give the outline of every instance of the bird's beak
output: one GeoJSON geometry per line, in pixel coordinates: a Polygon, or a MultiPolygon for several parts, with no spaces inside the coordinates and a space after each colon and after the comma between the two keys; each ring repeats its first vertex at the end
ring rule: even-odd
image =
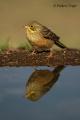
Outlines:
{"type": "Polygon", "coordinates": [[[29,27],[26,25],[23,27],[27,29],[29,27]]]}

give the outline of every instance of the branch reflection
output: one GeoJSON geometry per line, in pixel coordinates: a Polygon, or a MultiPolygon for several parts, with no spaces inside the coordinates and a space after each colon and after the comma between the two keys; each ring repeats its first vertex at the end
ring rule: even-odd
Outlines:
{"type": "Polygon", "coordinates": [[[32,101],[37,101],[38,100],[44,95],[51,89],[54,84],[55,86],[55,84],[57,81],[60,75],[60,72],[66,67],[64,66],[59,66],[57,67],[53,70],[52,71],[48,70],[35,70],[30,77],[26,85],[25,94],[25,98],[26,98],[32,101]]]}

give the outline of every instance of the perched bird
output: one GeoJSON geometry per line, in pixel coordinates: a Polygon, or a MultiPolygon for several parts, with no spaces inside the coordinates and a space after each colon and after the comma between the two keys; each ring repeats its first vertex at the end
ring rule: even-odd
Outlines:
{"type": "Polygon", "coordinates": [[[37,21],[33,21],[29,23],[30,24],[25,25],[25,31],[27,39],[28,39],[32,46],[34,46],[40,48],[50,49],[51,52],[50,55],[52,54],[52,48],[54,44],[55,44],[61,48],[66,48],[66,46],[62,44],[59,40],[60,37],[58,36],[53,32],[49,29],[38,22],[37,21]]]}
{"type": "Polygon", "coordinates": [[[26,85],[25,92],[25,98],[26,98],[32,101],[36,101],[40,99],[41,97],[47,93],[56,82],[58,79],[60,75],[60,72],[66,67],[64,66],[60,66],[56,67],[53,71],[47,70],[35,70],[30,77],[26,85]]]}

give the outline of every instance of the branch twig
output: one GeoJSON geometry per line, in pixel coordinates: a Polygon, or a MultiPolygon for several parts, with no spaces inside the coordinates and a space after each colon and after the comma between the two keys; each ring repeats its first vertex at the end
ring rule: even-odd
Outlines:
{"type": "Polygon", "coordinates": [[[80,65],[80,50],[74,49],[63,49],[65,50],[57,51],[54,52],[52,57],[50,58],[46,57],[51,53],[47,52],[37,53],[34,55],[31,54],[31,52],[29,52],[26,50],[22,50],[10,51],[8,50],[0,53],[0,64],[1,68],[3,66],[52,66],[67,65],[71,65],[75,66],[76,65],[80,65]]]}

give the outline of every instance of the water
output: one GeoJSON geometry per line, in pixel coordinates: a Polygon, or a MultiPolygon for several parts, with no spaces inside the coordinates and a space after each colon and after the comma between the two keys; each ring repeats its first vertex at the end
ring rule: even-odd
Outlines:
{"type": "MultiPolygon", "coordinates": [[[[55,84],[50,90],[49,92],[45,94],[42,98],[37,101],[34,102],[29,100],[24,97],[24,95],[26,84],[31,74],[34,70],[34,68],[22,68],[24,67],[16,68],[9,68],[3,67],[5,68],[0,68],[0,120],[15,120],[19,119],[20,120],[24,119],[33,120],[33,119],[36,120],[58,120],[62,119],[63,120],[76,120],[74,119],[80,120],[80,67],[67,67],[62,71],[60,76],[56,83],[55,84]]],[[[46,68],[47,70],[47,67],[44,67],[40,69],[42,69],[46,68]]]]}

